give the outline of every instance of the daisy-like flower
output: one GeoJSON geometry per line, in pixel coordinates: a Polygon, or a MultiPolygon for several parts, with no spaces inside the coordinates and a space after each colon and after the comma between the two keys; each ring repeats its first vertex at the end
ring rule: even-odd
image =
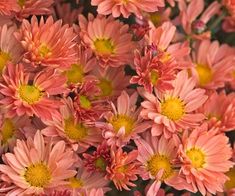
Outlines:
{"type": "Polygon", "coordinates": [[[192,53],[192,61],[194,65],[195,66],[191,68],[192,75],[197,79],[197,84],[202,87],[208,89],[216,89],[222,87],[224,87],[225,83],[226,82],[231,80],[230,74],[233,69],[234,69],[233,66],[232,62],[234,58],[234,55],[230,54],[231,53],[231,49],[228,45],[224,44],[220,46],[218,41],[215,41],[211,42],[208,40],[203,40],[195,49],[192,53]]]}
{"type": "Polygon", "coordinates": [[[166,5],[165,4],[164,0],[108,0],[104,1],[100,0],[92,0],[91,3],[92,5],[97,6],[98,6],[97,12],[100,14],[107,15],[112,14],[114,18],[115,17],[120,17],[118,16],[123,15],[123,17],[128,18],[132,12],[133,13],[136,15],[136,16],[141,18],[142,16],[142,11],[149,12],[153,12],[158,11],[159,7],[163,7],[166,5]]]}
{"type": "Polygon", "coordinates": [[[186,179],[179,174],[179,170],[174,162],[177,157],[177,146],[172,138],[168,140],[162,135],[160,138],[152,136],[148,131],[144,136],[144,138],[139,138],[135,140],[138,150],[138,155],[137,160],[141,162],[142,166],[141,167],[141,176],[144,181],[150,179],[154,180],[147,193],[147,196],[157,195],[158,191],[160,187],[163,182],[168,185],[178,190],[188,189],[193,190],[192,186],[186,183],[186,179]]]}
{"type": "Polygon", "coordinates": [[[23,20],[20,30],[16,35],[17,39],[19,40],[26,51],[23,58],[24,62],[32,64],[34,66],[39,66],[39,65],[51,67],[58,68],[62,70],[70,68],[71,64],[76,63],[76,52],[75,48],[76,42],[74,41],[76,37],[75,33],[73,32],[73,28],[68,25],[62,26],[62,20],[59,20],[54,23],[53,18],[49,17],[45,22],[42,16],[39,23],[36,17],[37,16],[33,16],[30,24],[28,20],[23,20]]]}
{"type": "Polygon", "coordinates": [[[153,91],[153,87],[162,92],[172,89],[173,87],[171,83],[175,78],[175,71],[176,67],[172,64],[168,63],[162,63],[158,55],[155,55],[153,50],[150,49],[145,52],[144,56],[141,56],[140,52],[138,51],[135,52],[135,56],[134,63],[136,71],[138,75],[139,76],[133,76],[129,82],[134,84],[137,83],[144,86],[144,89],[150,93],[153,91]]]}
{"type": "Polygon", "coordinates": [[[52,70],[45,72],[40,72],[34,77],[34,81],[30,80],[30,74],[25,72],[22,64],[12,65],[14,64],[8,64],[4,73],[3,74],[3,78],[4,82],[0,83],[1,92],[4,96],[0,99],[0,103],[7,109],[7,114],[11,117],[16,115],[20,116],[24,115],[33,116],[34,114],[38,117],[44,119],[51,119],[53,115],[58,115],[57,108],[61,105],[60,101],[53,98],[53,95],[57,95],[63,93],[65,90],[65,85],[66,79],[52,70]]]}
{"type": "Polygon", "coordinates": [[[111,165],[111,157],[110,148],[107,144],[105,140],[104,142],[102,142],[92,154],[84,153],[83,152],[84,161],[84,165],[86,169],[90,172],[95,172],[93,171],[100,172],[106,172],[106,168],[111,165]]]}
{"type": "Polygon", "coordinates": [[[138,155],[138,151],[134,150],[128,153],[123,151],[120,147],[119,149],[112,149],[111,152],[111,160],[112,158],[111,164],[107,169],[107,178],[113,181],[117,189],[122,191],[122,189],[129,190],[131,189],[127,186],[133,187],[137,186],[132,182],[137,180],[138,179],[137,174],[139,174],[139,164],[136,160],[136,159],[138,155]]]}
{"type": "Polygon", "coordinates": [[[133,52],[133,48],[132,35],[128,32],[129,26],[122,23],[117,20],[114,20],[112,16],[106,17],[98,15],[95,19],[93,15],[89,15],[87,20],[84,16],[80,15],[79,18],[79,23],[81,30],[81,37],[85,44],[92,49],[96,56],[98,60],[100,65],[103,67],[111,66],[112,67],[117,67],[132,63],[133,52]]]}
{"type": "Polygon", "coordinates": [[[234,97],[234,94],[231,94],[227,95],[223,92],[219,93],[215,92],[210,95],[208,99],[200,109],[199,107],[199,111],[207,116],[207,122],[209,126],[209,128],[215,127],[219,127],[220,129],[219,130],[223,132],[229,131],[233,131],[235,128],[235,102],[233,101],[234,97]]]}
{"type": "Polygon", "coordinates": [[[17,2],[20,7],[20,8],[16,13],[18,19],[21,20],[24,18],[28,18],[31,15],[49,15],[51,12],[52,5],[54,2],[54,0],[46,0],[48,1],[42,0],[17,0],[17,2]]]}
{"type": "Polygon", "coordinates": [[[102,128],[103,130],[103,135],[107,140],[108,145],[113,145],[122,146],[126,144],[131,140],[129,139],[134,139],[139,136],[137,135],[142,132],[151,127],[151,123],[147,122],[143,122],[143,119],[139,117],[140,109],[136,109],[137,94],[135,93],[130,96],[129,96],[124,90],[119,97],[117,99],[117,107],[115,107],[112,103],[113,112],[110,111],[104,114],[104,118],[106,119],[106,122],[98,122],[97,121],[96,126],[102,128]]]}
{"type": "Polygon", "coordinates": [[[7,27],[7,25],[2,25],[4,26],[0,26],[0,74],[1,76],[2,72],[6,66],[6,64],[10,62],[14,63],[18,63],[21,59],[23,54],[23,49],[21,45],[18,40],[15,39],[14,33],[17,29],[15,26],[7,27]]]}
{"type": "Polygon", "coordinates": [[[60,113],[61,115],[59,117],[55,116],[50,120],[45,119],[43,122],[48,126],[44,129],[42,131],[43,134],[48,137],[52,137],[56,140],[63,140],[67,141],[68,144],[72,145],[73,150],[81,152],[84,152],[88,147],[92,145],[95,146],[96,144],[97,143],[101,141],[101,131],[97,128],[95,128],[92,124],[82,121],[76,117],[76,112],[73,106],[73,102],[69,97],[68,99],[63,101],[64,105],[60,107],[60,113]]]}
{"type": "Polygon", "coordinates": [[[15,12],[19,11],[20,7],[17,3],[17,0],[1,0],[0,5],[0,15],[9,16],[10,16],[14,13],[12,12],[15,12]]]}
{"type": "MultiPolygon", "coordinates": [[[[31,195],[44,193],[48,190],[69,183],[65,180],[72,177],[77,173],[73,169],[73,165],[76,161],[76,157],[70,149],[66,149],[64,140],[59,142],[53,146],[49,143],[50,144],[45,144],[44,139],[39,130],[35,135],[34,139],[28,137],[27,141],[18,140],[14,149],[14,153],[7,153],[3,155],[3,160],[5,164],[0,164],[0,171],[11,180],[12,183],[16,185],[16,187],[13,191],[14,191],[16,195],[31,195]]],[[[7,194],[11,195],[11,191],[7,194]]]]}
{"type": "Polygon", "coordinates": [[[218,135],[215,129],[208,130],[207,124],[203,124],[203,125],[193,130],[188,136],[186,131],[182,138],[182,143],[179,147],[178,153],[182,164],[180,172],[186,177],[188,183],[192,184],[195,192],[199,191],[202,195],[206,195],[206,193],[216,194],[216,192],[223,192],[223,188],[224,184],[228,178],[225,174],[234,164],[233,162],[229,160],[232,156],[232,150],[229,143],[229,138],[222,133],[218,135]]]}
{"type": "Polygon", "coordinates": [[[206,101],[207,97],[204,89],[195,88],[196,83],[195,79],[191,77],[189,79],[187,71],[183,70],[177,74],[176,78],[172,84],[174,89],[167,91],[163,93],[159,92],[155,92],[156,96],[147,92],[140,90],[140,94],[147,99],[141,103],[143,108],[140,115],[144,118],[154,121],[151,131],[153,136],[158,136],[163,133],[166,138],[172,137],[170,136],[175,133],[191,127],[199,125],[205,117],[202,113],[195,113],[196,108],[197,109],[206,101]]]}
{"type": "Polygon", "coordinates": [[[225,17],[222,25],[223,30],[227,32],[235,32],[235,4],[234,0],[223,0],[222,3],[227,9],[229,13],[229,16],[225,17]]]}

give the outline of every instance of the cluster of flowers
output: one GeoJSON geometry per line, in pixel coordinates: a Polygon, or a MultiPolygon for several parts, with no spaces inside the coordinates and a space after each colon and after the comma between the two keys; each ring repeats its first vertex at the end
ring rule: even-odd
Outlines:
{"type": "Polygon", "coordinates": [[[204,195],[221,194],[235,195],[235,147],[234,143],[235,116],[235,48],[218,39],[217,32],[235,32],[235,0],[226,0],[209,2],[202,0],[107,0],[76,1],[72,2],[59,0],[0,0],[0,191],[0,195],[81,196],[90,196],[115,195],[114,191],[128,191],[129,195],[163,196],[167,194],[186,195],[197,193],[204,195]]]}

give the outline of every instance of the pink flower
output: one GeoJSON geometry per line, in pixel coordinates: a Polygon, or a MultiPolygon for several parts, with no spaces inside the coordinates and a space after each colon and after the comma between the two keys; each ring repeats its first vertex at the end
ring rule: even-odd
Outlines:
{"type": "Polygon", "coordinates": [[[128,25],[125,25],[117,20],[110,16],[108,18],[98,15],[95,19],[93,15],[88,15],[88,21],[84,16],[80,15],[79,18],[79,23],[81,30],[81,37],[85,44],[92,49],[98,59],[99,63],[102,67],[107,67],[109,66],[114,67],[118,67],[123,66],[126,64],[130,64],[132,61],[133,54],[132,50],[134,45],[131,39],[131,34],[127,32],[129,29],[128,25]]]}
{"type": "Polygon", "coordinates": [[[124,91],[123,91],[119,97],[117,99],[117,104],[116,108],[112,103],[113,112],[108,112],[104,114],[104,118],[106,119],[106,122],[98,122],[97,121],[96,126],[102,128],[103,130],[103,135],[104,137],[107,141],[108,145],[113,145],[122,146],[127,144],[130,140],[130,139],[134,139],[137,138],[139,133],[143,132],[147,129],[152,125],[148,122],[143,122],[143,119],[139,117],[140,109],[136,109],[137,94],[135,93],[130,96],[124,91]]]}
{"type": "Polygon", "coordinates": [[[188,189],[193,190],[192,186],[187,183],[184,177],[179,174],[179,169],[175,169],[178,167],[175,163],[177,156],[177,147],[173,139],[166,139],[162,135],[160,138],[152,136],[148,131],[144,136],[144,139],[140,138],[135,140],[138,150],[138,156],[137,160],[142,163],[141,170],[141,176],[143,180],[153,179],[154,181],[148,190],[146,196],[156,196],[158,192],[162,182],[178,190],[188,189]]]}
{"type": "Polygon", "coordinates": [[[65,78],[58,74],[54,71],[50,70],[46,72],[40,72],[35,75],[33,80],[30,79],[30,74],[25,72],[22,64],[12,65],[14,64],[8,64],[6,69],[3,74],[3,78],[4,82],[0,84],[1,93],[2,93],[4,97],[0,99],[0,103],[4,105],[7,110],[8,115],[12,117],[16,115],[20,116],[25,115],[31,116],[34,114],[38,117],[45,119],[51,119],[53,115],[59,115],[57,110],[61,103],[52,96],[60,94],[65,91],[65,78]]]}
{"type": "Polygon", "coordinates": [[[20,30],[16,35],[18,40],[20,41],[26,52],[25,52],[23,60],[27,63],[31,63],[34,66],[47,66],[55,68],[58,68],[62,70],[67,69],[71,66],[71,64],[76,62],[76,52],[74,47],[76,43],[74,41],[76,37],[73,31],[73,28],[71,28],[67,25],[62,26],[62,21],[60,20],[54,23],[52,17],[49,17],[45,22],[42,16],[39,23],[37,19],[34,15],[31,20],[31,25],[27,20],[23,20],[20,30]]]}
{"type": "Polygon", "coordinates": [[[134,150],[128,153],[123,151],[121,148],[117,149],[118,150],[112,149],[111,152],[111,157],[112,161],[110,166],[107,169],[107,178],[113,181],[113,182],[118,190],[122,191],[122,189],[129,190],[131,189],[128,186],[134,187],[137,186],[132,182],[138,179],[137,175],[139,172],[139,164],[136,160],[136,159],[138,155],[138,151],[134,150]]]}
{"type": "Polygon", "coordinates": [[[0,15],[10,16],[14,13],[12,12],[16,12],[19,11],[20,7],[17,3],[17,0],[1,0],[0,5],[0,15]]]}
{"type": "Polygon", "coordinates": [[[14,192],[16,195],[35,194],[46,193],[50,189],[69,183],[64,180],[72,177],[77,173],[73,169],[73,165],[76,161],[75,156],[71,150],[65,148],[65,142],[61,141],[53,146],[50,144],[45,144],[44,139],[39,130],[35,135],[34,139],[28,137],[27,141],[18,140],[14,149],[14,153],[7,153],[3,156],[3,160],[5,164],[0,164],[0,170],[3,174],[9,178],[12,183],[16,185],[16,188],[8,193],[9,194],[14,192]]]}
{"type": "Polygon", "coordinates": [[[223,192],[223,188],[224,184],[228,179],[225,174],[234,164],[233,162],[229,161],[232,155],[232,150],[229,144],[229,138],[222,134],[216,134],[217,131],[212,129],[208,130],[207,124],[203,124],[203,125],[193,130],[189,135],[185,132],[182,139],[182,145],[180,145],[178,153],[182,164],[180,172],[186,177],[188,183],[193,185],[194,191],[195,192],[199,191],[202,195],[206,195],[206,193],[216,194],[216,192],[223,192]]]}
{"type": "Polygon", "coordinates": [[[207,97],[205,94],[205,90],[197,88],[195,88],[196,82],[193,78],[189,78],[187,71],[184,70],[178,73],[175,79],[172,84],[174,89],[167,91],[163,93],[159,92],[155,92],[156,96],[152,94],[140,90],[140,94],[147,100],[143,101],[141,104],[143,108],[140,115],[145,119],[149,119],[154,121],[151,132],[153,136],[158,136],[163,133],[166,138],[170,138],[172,134],[176,133],[188,128],[194,127],[200,124],[205,117],[202,113],[195,113],[196,108],[197,109],[206,101],[207,97]]]}
{"type": "Polygon", "coordinates": [[[142,11],[149,12],[153,12],[158,11],[159,6],[160,7],[164,7],[165,5],[164,0],[142,0],[138,1],[134,0],[128,1],[130,0],[108,0],[104,1],[100,0],[92,0],[91,3],[92,5],[97,6],[98,6],[98,9],[97,10],[99,14],[106,15],[112,14],[114,18],[115,17],[120,17],[118,16],[123,15],[123,17],[128,18],[132,12],[133,13],[136,15],[136,16],[141,18],[142,16],[142,11]]]}
{"type": "Polygon", "coordinates": [[[192,61],[194,64],[194,68],[193,66],[191,70],[193,77],[197,78],[197,84],[202,87],[208,89],[216,89],[222,87],[224,87],[225,83],[226,82],[231,80],[230,74],[233,69],[234,69],[233,66],[232,62],[234,58],[234,54],[231,53],[231,49],[228,45],[224,44],[220,46],[218,41],[215,41],[211,42],[208,40],[203,40],[195,49],[193,53],[192,51],[192,61]]]}

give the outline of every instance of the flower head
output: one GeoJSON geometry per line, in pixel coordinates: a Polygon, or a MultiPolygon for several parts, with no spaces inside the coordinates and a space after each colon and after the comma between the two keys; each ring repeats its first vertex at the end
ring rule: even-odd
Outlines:
{"type": "Polygon", "coordinates": [[[20,7],[17,3],[17,0],[1,0],[0,5],[0,15],[9,16],[10,16],[15,12],[19,11],[20,7]]]}

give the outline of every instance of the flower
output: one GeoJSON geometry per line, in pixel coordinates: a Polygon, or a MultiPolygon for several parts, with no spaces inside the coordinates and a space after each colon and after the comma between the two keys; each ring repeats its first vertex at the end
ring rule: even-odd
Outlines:
{"type": "Polygon", "coordinates": [[[44,138],[38,130],[33,139],[28,137],[27,141],[18,140],[14,149],[14,153],[7,153],[3,155],[3,160],[5,164],[0,164],[0,171],[11,180],[11,182],[17,186],[16,188],[17,194],[21,194],[21,195],[46,193],[47,190],[63,185],[67,184],[66,179],[73,177],[77,173],[73,168],[76,158],[71,150],[65,148],[65,142],[61,141],[53,146],[50,143],[45,145],[44,138]]]}
{"type": "Polygon", "coordinates": [[[118,150],[112,149],[111,152],[111,164],[107,169],[107,178],[113,181],[113,182],[118,190],[122,191],[122,189],[129,190],[131,189],[127,186],[135,187],[136,185],[132,182],[137,180],[138,179],[137,175],[139,172],[139,164],[136,160],[136,159],[138,155],[138,151],[134,150],[128,153],[123,151],[121,148],[117,149],[118,150]]]}
{"type": "Polygon", "coordinates": [[[19,40],[26,51],[23,58],[24,62],[32,64],[34,66],[46,66],[56,68],[58,68],[62,70],[70,68],[71,64],[77,61],[76,60],[75,41],[76,36],[73,31],[73,28],[71,28],[67,25],[62,26],[62,20],[59,20],[54,23],[53,18],[49,17],[45,22],[42,16],[39,23],[36,17],[37,16],[33,16],[31,20],[31,25],[27,20],[23,20],[20,30],[16,35],[17,39],[19,40]]]}
{"type": "Polygon", "coordinates": [[[115,17],[119,17],[122,13],[123,17],[128,18],[132,12],[133,13],[136,15],[136,16],[141,18],[142,16],[142,11],[149,12],[159,11],[158,10],[159,7],[164,7],[165,5],[164,0],[142,0],[138,1],[134,0],[109,0],[105,1],[99,0],[92,0],[91,3],[93,5],[98,7],[97,11],[99,14],[106,15],[112,14],[114,18],[115,17]]]}
{"type": "Polygon", "coordinates": [[[225,83],[226,82],[231,80],[230,73],[234,68],[233,67],[232,63],[234,56],[234,55],[230,53],[231,49],[228,45],[224,44],[220,46],[218,42],[219,41],[215,41],[211,42],[208,40],[203,40],[195,49],[192,53],[193,58],[192,59],[193,64],[194,62],[194,67],[191,68],[192,75],[197,79],[197,85],[207,89],[216,89],[222,87],[224,87],[225,83]]]}
{"type": "Polygon", "coordinates": [[[88,20],[83,16],[79,14],[79,23],[81,30],[81,37],[84,43],[93,50],[99,62],[102,67],[106,67],[110,66],[113,67],[117,67],[122,66],[126,64],[131,64],[133,55],[132,48],[133,50],[133,43],[131,40],[131,34],[127,32],[129,29],[128,25],[125,25],[121,22],[114,20],[110,15],[108,18],[98,15],[95,19],[93,15],[89,15],[88,20]]]}
{"type": "Polygon", "coordinates": [[[17,0],[1,0],[0,5],[0,15],[9,16],[11,16],[14,12],[19,11],[20,8],[18,4],[17,5],[17,0]]]}
{"type": "Polygon", "coordinates": [[[194,127],[200,124],[205,117],[202,113],[195,113],[195,110],[199,108],[207,99],[207,97],[205,94],[205,90],[199,88],[195,88],[196,82],[192,77],[188,77],[187,71],[183,70],[177,74],[176,78],[172,84],[174,88],[163,93],[160,92],[156,92],[156,96],[153,94],[139,90],[141,95],[147,100],[143,101],[141,104],[143,108],[140,114],[144,119],[149,119],[154,121],[151,131],[153,136],[158,136],[163,133],[166,138],[170,138],[172,134],[176,133],[188,128],[194,127]]]}
{"type": "Polygon", "coordinates": [[[59,115],[57,110],[61,103],[52,96],[63,93],[65,90],[65,78],[58,74],[54,71],[50,70],[46,72],[40,72],[35,75],[33,81],[30,78],[30,74],[25,71],[22,64],[12,65],[14,64],[8,64],[4,73],[3,74],[3,78],[4,82],[0,84],[1,93],[2,93],[4,97],[0,98],[0,102],[7,110],[7,114],[11,117],[16,115],[20,116],[24,115],[33,116],[34,114],[38,117],[44,119],[51,119],[53,115],[59,115]]]}
{"type": "Polygon", "coordinates": [[[182,164],[180,172],[186,177],[188,183],[192,184],[195,192],[199,191],[202,195],[206,195],[206,193],[216,194],[216,192],[223,192],[223,188],[224,184],[228,179],[225,174],[234,164],[234,163],[229,160],[232,156],[232,150],[229,143],[229,138],[222,133],[216,135],[217,131],[213,129],[208,130],[207,124],[203,124],[203,125],[199,127],[194,129],[189,135],[185,132],[185,134],[182,138],[182,143],[179,147],[178,153],[182,164]]]}
{"type": "Polygon", "coordinates": [[[117,99],[117,107],[115,107],[112,103],[113,112],[106,112],[104,115],[106,122],[98,122],[97,121],[96,126],[102,128],[103,130],[103,135],[104,137],[107,141],[108,145],[113,145],[122,146],[127,144],[130,140],[130,139],[134,139],[139,136],[137,135],[142,132],[143,132],[151,126],[151,124],[147,122],[143,122],[143,119],[139,117],[140,109],[136,109],[137,94],[135,93],[130,96],[124,91],[123,91],[119,97],[117,99]]]}
{"type": "Polygon", "coordinates": [[[3,25],[2,28],[0,25],[0,44],[0,73],[1,75],[3,71],[7,64],[7,63],[11,62],[13,63],[17,63],[21,60],[23,53],[23,49],[21,45],[18,40],[17,41],[14,35],[14,34],[17,29],[15,26],[7,27],[7,25],[3,25]]]}
{"type": "Polygon", "coordinates": [[[135,140],[138,150],[138,155],[137,160],[141,162],[141,176],[143,180],[153,179],[154,181],[148,190],[147,195],[156,195],[160,187],[163,182],[168,185],[173,187],[178,190],[188,189],[193,190],[192,186],[187,183],[184,177],[180,175],[179,170],[176,166],[175,161],[177,157],[177,147],[174,142],[173,138],[167,139],[163,136],[159,137],[153,136],[148,132],[143,134],[143,138],[139,138],[135,140]]]}

